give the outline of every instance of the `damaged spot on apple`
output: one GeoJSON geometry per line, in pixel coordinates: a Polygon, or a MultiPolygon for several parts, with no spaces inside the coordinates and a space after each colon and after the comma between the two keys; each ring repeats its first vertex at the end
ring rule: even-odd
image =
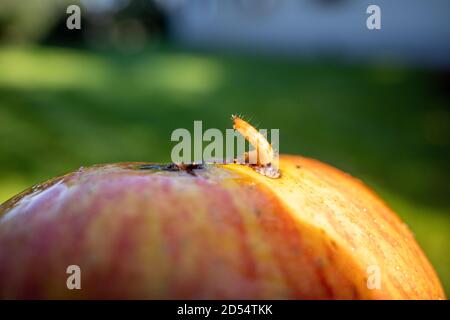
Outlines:
{"type": "Polygon", "coordinates": [[[186,164],[182,163],[180,164],[170,163],[165,165],[161,164],[147,164],[141,165],[139,166],[139,170],[150,170],[175,172],[184,171],[193,176],[196,176],[194,170],[197,170],[204,169],[204,166],[201,164],[186,164]]]}

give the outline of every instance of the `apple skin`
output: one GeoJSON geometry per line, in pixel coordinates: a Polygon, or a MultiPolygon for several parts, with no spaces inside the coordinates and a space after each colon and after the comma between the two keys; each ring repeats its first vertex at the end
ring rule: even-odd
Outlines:
{"type": "Polygon", "coordinates": [[[334,168],[312,159],[286,155],[280,157],[281,179],[269,179],[242,165],[207,165],[199,170],[187,171],[156,165],[132,163],[97,166],[77,171],[32,188],[0,206],[0,298],[17,299],[310,299],[446,299],[435,272],[407,227],[376,195],[358,180],[334,168]],[[81,290],[67,290],[68,265],[78,265],[81,269],[81,290]],[[374,265],[380,268],[381,288],[369,289],[367,268],[374,265]]]}

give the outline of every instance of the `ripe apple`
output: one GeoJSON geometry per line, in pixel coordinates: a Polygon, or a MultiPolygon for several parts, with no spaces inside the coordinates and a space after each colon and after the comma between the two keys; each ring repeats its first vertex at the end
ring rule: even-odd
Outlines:
{"type": "Polygon", "coordinates": [[[77,171],[30,189],[0,206],[0,298],[59,298],[192,299],[274,299],[283,298],[306,299],[446,299],[438,277],[408,228],[391,209],[360,181],[334,168],[312,159],[286,155],[279,158],[281,177],[273,180],[247,166],[238,164],[193,166],[157,165],[142,163],[131,163],[97,166],[77,171]],[[69,290],[66,285],[67,268],[73,264],[81,269],[81,290],[69,290]]]}

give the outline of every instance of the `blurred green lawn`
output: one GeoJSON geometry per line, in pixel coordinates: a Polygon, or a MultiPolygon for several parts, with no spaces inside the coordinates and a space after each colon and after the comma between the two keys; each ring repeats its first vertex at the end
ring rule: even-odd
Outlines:
{"type": "Polygon", "coordinates": [[[448,182],[450,177],[448,165],[450,159],[448,99],[434,73],[379,65],[364,66],[349,66],[326,62],[303,62],[263,58],[222,56],[177,51],[165,48],[128,57],[62,49],[22,48],[2,48],[0,52],[0,203],[31,185],[78,168],[97,163],[125,161],[170,161],[170,134],[176,128],[192,128],[194,120],[203,120],[204,127],[231,128],[230,114],[239,113],[264,128],[280,128],[281,151],[313,157],[332,164],[360,178],[375,189],[394,208],[410,227],[436,268],[450,296],[450,207],[448,182]]]}

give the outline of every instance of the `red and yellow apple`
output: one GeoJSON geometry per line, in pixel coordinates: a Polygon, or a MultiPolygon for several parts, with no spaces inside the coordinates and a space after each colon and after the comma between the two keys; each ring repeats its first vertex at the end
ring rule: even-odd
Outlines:
{"type": "Polygon", "coordinates": [[[28,190],[0,206],[0,298],[76,298],[87,299],[108,298],[171,299],[175,298],[200,299],[272,299],[283,298],[306,299],[445,299],[444,293],[436,274],[408,228],[391,209],[360,181],[336,169],[315,160],[294,156],[280,156],[280,179],[271,179],[256,172],[247,166],[236,164],[223,165],[213,164],[181,171],[177,167],[130,163],[92,167],[69,174],[28,190]],[[78,265],[81,269],[81,290],[68,290],[66,286],[68,265],[78,265]],[[378,289],[367,285],[370,265],[379,268],[381,279],[378,289]]]}

